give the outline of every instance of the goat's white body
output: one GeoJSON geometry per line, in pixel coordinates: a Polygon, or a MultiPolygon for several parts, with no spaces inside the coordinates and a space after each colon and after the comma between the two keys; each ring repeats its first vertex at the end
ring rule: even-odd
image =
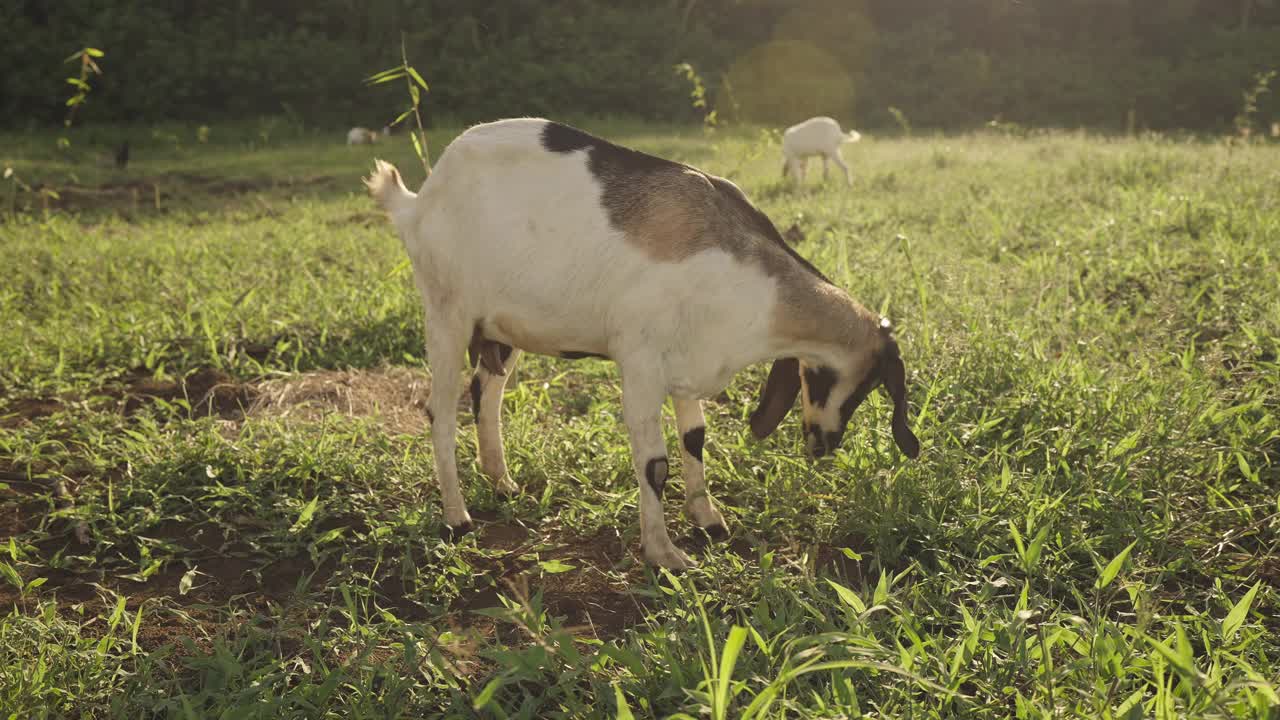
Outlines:
{"type": "Polygon", "coordinates": [[[837,121],[828,117],[815,117],[788,128],[783,134],[782,147],[784,158],[784,173],[794,174],[798,181],[803,181],[808,157],[821,156],[823,160],[824,179],[827,175],[828,159],[843,169],[847,183],[851,182],[850,171],[843,159],[841,151],[842,144],[859,141],[862,137],[857,131],[843,132],[837,121]]]}
{"type": "Polygon", "coordinates": [[[473,128],[446,149],[413,205],[396,216],[422,292],[428,304],[480,321],[486,337],[524,350],[553,355],[567,351],[606,355],[624,365],[632,356],[659,362],[666,391],[700,398],[720,392],[739,369],[768,357],[769,317],[777,296],[776,281],[757,268],[746,266],[723,250],[709,249],[678,263],[656,263],[613,228],[599,198],[602,189],[588,168],[587,152],[551,153],[541,147],[539,137],[545,121],[513,120],[473,128]]]}
{"type": "Polygon", "coordinates": [[[553,355],[598,354],[617,361],[622,376],[623,407],[640,493],[641,539],[647,561],[669,567],[687,567],[691,561],[671,543],[663,521],[661,497],[668,471],[660,408],[671,395],[681,436],[687,513],[700,528],[724,531],[724,519],[706,491],[702,460],[703,417],[699,399],[719,392],[746,365],[786,355],[829,365],[852,366],[851,352],[870,352],[851,345],[849,330],[876,327],[863,310],[790,251],[772,226],[729,181],[618,147],[545,120],[519,118],[472,127],[447,147],[417,194],[406,191],[395,168],[380,161],[367,183],[372,195],[388,211],[410,257],[425,307],[428,357],[437,391],[431,396],[432,441],[448,526],[469,527],[470,518],[458,486],[455,452],[456,406],[451,388],[462,370],[463,348],[491,343],[509,352],[477,366],[471,387],[483,469],[505,493],[515,491],[504,462],[500,425],[501,392],[521,350],[553,355]],[[839,341],[826,340],[798,327],[821,317],[831,321],[839,341]],[[779,317],[798,317],[797,327],[779,331],[779,317]]]}
{"type": "Polygon", "coordinates": [[[347,138],[347,145],[372,144],[377,142],[379,138],[379,133],[364,127],[353,127],[348,131],[347,138]]]}

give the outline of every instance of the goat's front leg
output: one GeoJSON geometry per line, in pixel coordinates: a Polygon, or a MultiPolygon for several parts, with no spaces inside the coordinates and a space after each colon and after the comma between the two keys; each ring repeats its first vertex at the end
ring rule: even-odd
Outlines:
{"type": "Polygon", "coordinates": [[[829,163],[827,155],[822,155],[823,173],[823,181],[825,182],[828,178],[829,163]]]}
{"type": "Polygon", "coordinates": [[[445,521],[453,534],[463,534],[471,529],[471,521],[459,484],[456,459],[457,405],[459,381],[463,367],[463,359],[466,338],[465,331],[453,332],[442,324],[428,329],[427,353],[432,372],[432,390],[428,403],[435,467],[441,493],[445,521]]]}
{"type": "Polygon", "coordinates": [[[501,432],[501,411],[504,388],[515,367],[521,351],[510,346],[492,341],[483,341],[497,346],[495,353],[503,365],[504,374],[499,375],[491,372],[484,363],[479,361],[470,383],[470,393],[477,430],[480,464],[483,471],[495,485],[500,495],[509,496],[517,494],[519,489],[509,476],[505,462],[503,438],[501,432]]]}
{"type": "Polygon", "coordinates": [[[714,539],[721,540],[727,538],[728,534],[724,518],[717,508],[707,488],[703,458],[705,435],[705,421],[701,400],[672,397],[682,449],[682,470],[685,483],[685,513],[692,523],[702,529],[714,539]]]}
{"type": "Polygon", "coordinates": [[[665,392],[663,384],[650,376],[633,374],[623,367],[623,417],[628,429],[632,449],[633,465],[638,484],[638,500],[642,551],[648,564],[674,569],[686,569],[694,565],[690,558],[672,543],[666,529],[662,503],[663,493],[669,473],[669,468],[661,424],[661,413],[665,392]]]}

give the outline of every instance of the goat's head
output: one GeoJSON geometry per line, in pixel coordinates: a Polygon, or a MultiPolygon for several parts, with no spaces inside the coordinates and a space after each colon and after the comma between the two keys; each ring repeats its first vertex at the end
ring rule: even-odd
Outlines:
{"type": "Polygon", "coordinates": [[[794,358],[782,358],[775,361],[760,397],[760,402],[750,421],[753,434],[760,440],[772,433],[793,405],[798,394],[802,396],[804,436],[807,449],[815,459],[834,451],[839,444],[854,412],[876,386],[882,384],[893,402],[892,431],[898,447],[911,458],[917,457],[920,443],[908,426],[905,369],[898,347],[885,320],[875,341],[845,354],[838,363],[831,365],[811,365],[794,358]]]}

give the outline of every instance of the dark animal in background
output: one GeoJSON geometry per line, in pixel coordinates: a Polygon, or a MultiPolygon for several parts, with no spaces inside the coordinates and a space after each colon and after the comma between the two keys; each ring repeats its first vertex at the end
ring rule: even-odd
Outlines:
{"type": "Polygon", "coordinates": [[[116,168],[125,169],[128,165],[130,154],[130,146],[128,141],[124,141],[116,148],[114,156],[116,168]]]}

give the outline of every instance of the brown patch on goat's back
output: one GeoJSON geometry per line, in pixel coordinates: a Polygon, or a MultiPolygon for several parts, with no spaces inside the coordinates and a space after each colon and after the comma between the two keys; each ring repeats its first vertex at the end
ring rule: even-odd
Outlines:
{"type": "Polygon", "coordinates": [[[658,262],[677,262],[709,249],[723,250],[745,264],[757,267],[770,277],[781,278],[810,275],[821,283],[830,283],[824,275],[789,247],[769,219],[750,202],[737,186],[722,178],[706,175],[692,168],[680,166],[678,170],[663,170],[650,173],[644,182],[638,183],[633,179],[605,179],[602,200],[613,226],[621,231],[628,242],[658,262]]]}
{"type": "Polygon", "coordinates": [[[589,170],[602,185],[602,201],[612,226],[622,232],[626,240],[657,262],[677,262],[710,248],[722,249],[746,264],[755,265],[774,278],[809,272],[824,282],[829,282],[819,271],[789,247],[767,216],[752,204],[734,183],[687,166],[626,148],[565,125],[549,122],[542,133],[543,148],[553,153],[587,152],[589,170]]]}
{"type": "Polygon", "coordinates": [[[715,226],[713,188],[706,177],[691,169],[664,170],[650,174],[646,183],[627,182],[623,179],[606,181],[603,202],[614,226],[622,231],[626,240],[657,262],[676,262],[709,248],[724,244],[725,239],[715,226]]]}

